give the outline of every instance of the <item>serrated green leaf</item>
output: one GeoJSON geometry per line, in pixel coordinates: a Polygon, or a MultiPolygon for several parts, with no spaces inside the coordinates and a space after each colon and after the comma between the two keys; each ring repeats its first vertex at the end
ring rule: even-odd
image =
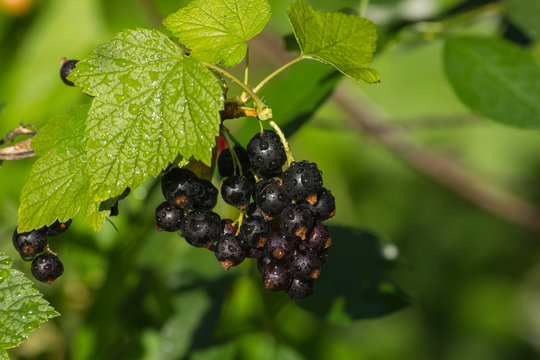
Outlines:
{"type": "Polygon", "coordinates": [[[4,358],[8,360],[6,350],[17,346],[28,338],[28,334],[36,329],[44,322],[51,318],[59,315],[42,296],[39,292],[32,287],[32,282],[28,279],[20,272],[11,268],[12,259],[5,254],[0,252],[0,359],[4,358]]]}
{"type": "Polygon", "coordinates": [[[247,41],[259,33],[264,27],[270,18],[270,6],[266,0],[195,0],[186,7],[167,17],[163,22],[170,31],[192,50],[191,56],[204,61],[215,64],[220,63],[224,66],[234,66],[245,57],[247,49],[247,41]]]}
{"type": "Polygon", "coordinates": [[[527,50],[496,38],[483,38],[465,37],[448,39],[444,51],[444,60],[446,74],[457,95],[463,103],[476,112],[497,121],[516,127],[540,129],[540,68],[527,50]]]}
{"type": "Polygon", "coordinates": [[[333,66],[347,76],[357,81],[361,80],[370,83],[379,82],[380,78],[377,71],[368,67],[372,62],[377,40],[377,30],[375,25],[368,19],[342,13],[334,13],[315,10],[306,3],[301,1],[290,4],[287,14],[294,30],[294,34],[304,57],[315,59],[333,66]]]}
{"type": "Polygon", "coordinates": [[[196,60],[185,57],[182,49],[166,36],[155,30],[138,29],[122,31],[109,42],[96,48],[87,59],[78,63],[70,78],[87,93],[95,97],[88,115],[86,132],[87,142],[86,150],[89,170],[92,175],[90,187],[95,201],[103,201],[121,194],[126,187],[134,188],[145,181],[149,175],[157,176],[179,154],[186,158],[192,157],[209,165],[220,122],[219,111],[224,106],[221,89],[212,72],[196,60]]]}
{"type": "MultiPolygon", "coordinates": [[[[18,215],[18,231],[27,231],[51,224],[58,219],[63,222],[73,218],[81,209],[86,212],[88,207],[92,209],[96,206],[90,202],[89,182],[85,152],[85,120],[89,109],[89,105],[82,105],[50,120],[38,133],[32,140],[32,148],[40,157],[33,165],[28,179],[21,192],[21,197],[18,215]]],[[[98,227],[98,220],[90,221],[96,232],[103,224],[104,220],[98,227]]],[[[108,211],[102,211],[94,215],[99,218],[108,216],[108,211]]]]}

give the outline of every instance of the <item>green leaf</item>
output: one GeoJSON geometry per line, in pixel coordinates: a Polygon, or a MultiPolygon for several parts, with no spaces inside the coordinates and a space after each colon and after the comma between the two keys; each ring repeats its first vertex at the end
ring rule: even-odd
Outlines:
{"type": "Polygon", "coordinates": [[[444,60],[446,74],[456,93],[463,103],[476,112],[492,119],[512,126],[526,128],[540,129],[540,69],[528,51],[496,38],[461,37],[448,39],[444,51],[444,60]]]}
{"type": "Polygon", "coordinates": [[[376,27],[370,20],[352,15],[319,11],[312,8],[304,2],[293,2],[289,8],[287,14],[294,30],[294,34],[304,57],[315,59],[333,66],[347,76],[357,81],[361,80],[370,83],[379,82],[380,78],[376,70],[366,67],[372,63],[377,39],[377,32],[376,27]]]}
{"type": "Polygon", "coordinates": [[[121,194],[126,187],[134,188],[144,182],[149,175],[155,176],[180,154],[186,158],[193,158],[210,164],[215,138],[218,134],[220,121],[219,112],[223,106],[222,92],[212,72],[196,60],[186,57],[181,48],[163,34],[155,30],[138,29],[122,31],[109,42],[96,48],[87,59],[78,63],[70,78],[87,93],[95,97],[88,115],[85,135],[88,139],[86,147],[89,171],[92,175],[90,187],[95,201],[103,201],[121,194]]]}
{"type": "Polygon", "coordinates": [[[259,33],[264,27],[270,18],[270,6],[266,0],[195,0],[186,7],[167,17],[164,21],[165,26],[186,45],[192,50],[191,56],[198,59],[214,64],[219,63],[227,67],[236,65],[245,57],[247,49],[247,41],[259,33]]]}
{"type": "Polygon", "coordinates": [[[506,12],[512,21],[525,33],[530,37],[537,40],[540,36],[540,22],[537,15],[540,14],[540,1],[536,0],[515,0],[510,2],[506,9],[506,12]]]}
{"type": "MultiPolygon", "coordinates": [[[[89,191],[90,177],[86,167],[85,142],[85,119],[89,110],[89,105],[82,105],[50,120],[38,133],[32,140],[32,148],[40,157],[33,165],[28,179],[21,192],[20,204],[18,216],[18,231],[27,231],[51,224],[58,219],[63,222],[73,218],[82,209],[86,213],[97,205],[90,203],[91,192],[89,191]]],[[[108,211],[99,211],[94,220],[90,221],[95,231],[99,230],[109,213],[108,211]]]]}
{"type": "Polygon", "coordinates": [[[42,296],[39,292],[32,287],[32,282],[28,279],[20,272],[11,268],[12,263],[12,259],[0,251],[0,359],[9,359],[5,350],[17,346],[28,338],[28,334],[36,329],[44,322],[51,318],[59,315],[42,296]]]}

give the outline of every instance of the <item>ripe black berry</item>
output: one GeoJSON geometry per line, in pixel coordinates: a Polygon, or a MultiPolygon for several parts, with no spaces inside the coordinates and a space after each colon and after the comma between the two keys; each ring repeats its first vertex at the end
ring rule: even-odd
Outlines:
{"type": "Polygon", "coordinates": [[[194,209],[203,209],[212,210],[215,206],[217,202],[218,191],[216,187],[209,181],[205,179],[197,179],[202,188],[202,192],[195,200],[193,205],[194,209]]]}
{"type": "Polygon", "coordinates": [[[281,212],[288,203],[290,203],[290,200],[283,188],[281,181],[274,179],[272,179],[267,181],[265,185],[260,190],[256,196],[256,202],[258,206],[266,215],[271,216],[275,216],[281,213],[281,212]]]}
{"type": "Polygon", "coordinates": [[[300,279],[304,280],[315,279],[319,277],[321,266],[321,259],[316,251],[305,250],[307,251],[299,251],[293,258],[289,265],[290,270],[294,277],[300,279]]]}
{"type": "Polygon", "coordinates": [[[176,203],[180,207],[186,210],[191,210],[194,206],[197,198],[200,197],[203,192],[203,188],[196,175],[188,169],[180,168],[174,168],[170,171],[161,177],[162,192],[166,200],[172,203],[176,203]]]}
{"type": "Polygon", "coordinates": [[[238,228],[236,225],[234,225],[232,220],[230,219],[222,219],[221,224],[221,229],[220,233],[221,235],[225,235],[229,234],[232,235],[236,235],[238,228]]]}
{"type": "Polygon", "coordinates": [[[311,230],[314,224],[313,215],[307,206],[302,204],[291,204],[282,211],[280,219],[280,230],[287,235],[296,236],[304,240],[311,230]]]}
{"type": "Polygon", "coordinates": [[[309,248],[317,251],[328,248],[331,245],[332,241],[330,237],[328,228],[324,225],[319,223],[314,226],[312,230],[309,234],[304,241],[301,242],[300,247],[303,248],[309,248]]]}
{"type": "Polygon", "coordinates": [[[291,198],[297,201],[309,200],[308,197],[314,197],[321,191],[323,184],[322,175],[316,164],[304,160],[300,162],[293,162],[288,169],[284,172],[282,177],[284,189],[291,198]]]}
{"type": "Polygon", "coordinates": [[[251,165],[255,172],[260,176],[264,178],[268,178],[280,175],[282,171],[282,167],[286,161],[286,153],[278,135],[274,132],[270,130],[266,130],[262,133],[258,133],[252,138],[248,144],[247,149],[251,165]]]}
{"type": "Polygon", "coordinates": [[[189,244],[196,247],[211,248],[218,238],[221,230],[221,220],[218,214],[208,210],[196,210],[186,216],[182,222],[181,231],[182,235],[189,244]]]}
{"type": "Polygon", "coordinates": [[[288,268],[284,263],[276,262],[270,262],[264,266],[261,273],[264,285],[268,289],[272,291],[279,291],[287,289],[290,286],[292,279],[291,273],[288,268]]]}
{"type": "Polygon", "coordinates": [[[315,220],[320,222],[325,220],[335,215],[335,199],[330,190],[323,188],[322,189],[317,196],[313,204],[306,202],[306,203],[314,215],[315,220]]]}
{"type": "Polygon", "coordinates": [[[243,249],[235,236],[229,234],[227,235],[222,235],[217,242],[216,247],[215,255],[222,267],[226,270],[241,263],[245,258],[243,249]]]}
{"type": "Polygon", "coordinates": [[[232,176],[224,180],[221,189],[221,194],[224,201],[229,204],[239,208],[242,208],[248,205],[251,196],[252,190],[252,184],[246,176],[232,176]]]}
{"type": "Polygon", "coordinates": [[[52,236],[60,234],[66,231],[69,227],[72,221],[72,219],[67,220],[69,221],[64,222],[60,222],[57,220],[51,225],[47,227],[47,234],[48,236],[52,236]]]}
{"type": "Polygon", "coordinates": [[[180,229],[182,221],[184,217],[184,210],[168,202],[163,202],[156,208],[155,215],[156,228],[160,231],[174,232],[180,229]]]}
{"type": "Polygon", "coordinates": [[[263,247],[264,243],[265,243],[270,232],[270,226],[268,221],[262,218],[252,217],[244,220],[241,226],[240,225],[239,237],[241,241],[246,243],[250,247],[263,247]]]}
{"type": "Polygon", "coordinates": [[[70,86],[74,86],[74,83],[67,79],[67,76],[73,71],[76,66],[78,62],[78,60],[68,60],[64,58],[63,58],[61,63],[60,76],[62,80],[65,84],[70,86]]]}
{"type": "Polygon", "coordinates": [[[45,227],[37,230],[33,230],[29,232],[18,233],[16,228],[12,236],[12,240],[14,248],[18,251],[23,260],[29,261],[35,258],[38,254],[43,252],[47,243],[47,230],[45,227]]]}
{"type": "MultiPolygon", "coordinates": [[[[218,158],[217,165],[219,174],[223,177],[228,177],[234,175],[240,175],[240,173],[237,166],[235,170],[235,168],[232,154],[229,148],[223,150],[218,158]]],[[[244,175],[249,172],[251,166],[247,150],[240,146],[235,146],[234,149],[236,156],[239,158],[243,176],[244,175]]]]}
{"type": "Polygon", "coordinates": [[[36,257],[33,261],[31,267],[31,272],[34,277],[38,280],[45,283],[50,284],[56,279],[63,274],[64,269],[62,264],[56,255],[48,253],[44,253],[36,257]]]}
{"type": "Polygon", "coordinates": [[[297,249],[297,242],[295,237],[285,235],[280,232],[274,232],[270,234],[268,239],[264,245],[264,249],[266,256],[274,260],[281,261],[285,261],[292,257],[295,253],[297,249]]]}
{"type": "Polygon", "coordinates": [[[298,300],[303,299],[311,295],[313,292],[314,285],[312,280],[304,280],[293,278],[291,284],[287,290],[287,294],[290,298],[294,300],[298,300]]]}
{"type": "Polygon", "coordinates": [[[270,220],[265,215],[262,210],[258,207],[256,203],[253,202],[248,205],[247,212],[248,217],[253,217],[264,218],[268,220],[270,220]]]}

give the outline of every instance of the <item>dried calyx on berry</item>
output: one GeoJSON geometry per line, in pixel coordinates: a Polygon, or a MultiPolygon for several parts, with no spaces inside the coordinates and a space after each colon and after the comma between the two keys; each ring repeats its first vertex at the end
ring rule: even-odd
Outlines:
{"type": "Polygon", "coordinates": [[[176,203],[181,208],[185,210],[192,210],[198,198],[202,196],[204,190],[196,175],[190,170],[183,168],[172,168],[169,172],[162,176],[161,181],[162,193],[166,200],[172,203],[176,203]]]}
{"type": "Polygon", "coordinates": [[[54,236],[60,234],[64,232],[70,227],[72,220],[73,219],[70,219],[65,222],[61,222],[57,220],[51,225],[47,227],[47,235],[50,236],[54,236]]]}
{"type": "Polygon", "coordinates": [[[19,233],[16,228],[12,236],[12,240],[14,248],[18,251],[22,259],[26,261],[30,261],[36,257],[39,254],[43,252],[47,243],[47,228],[43,226],[43,228],[26,232],[19,233]]]}
{"type": "Polygon", "coordinates": [[[317,194],[321,191],[323,184],[322,175],[316,164],[304,160],[300,162],[293,162],[283,174],[282,178],[284,188],[289,197],[297,201],[301,201],[305,200],[311,203],[315,203],[317,194]]]}

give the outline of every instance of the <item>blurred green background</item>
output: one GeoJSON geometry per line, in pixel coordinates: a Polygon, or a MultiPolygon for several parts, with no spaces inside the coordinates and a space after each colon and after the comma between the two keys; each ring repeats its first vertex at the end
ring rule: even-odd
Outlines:
{"type": "MultiPolygon", "coordinates": [[[[371,0],[366,13],[381,28],[381,46],[372,66],[381,73],[381,84],[361,85],[333,76],[330,68],[309,61],[295,66],[260,93],[288,133],[295,158],[316,161],[324,174],[325,185],[336,196],[337,214],[329,223],[335,227],[334,244],[312,301],[302,305],[264,290],[251,260],[225,273],[210,252],[189,247],[178,235],[154,231],[153,212],[162,199],[155,179],[150,179],[120,203],[120,215],[104,226],[100,232],[94,234],[82,218],[76,218],[69,231],[50,242],[65,265],[65,274],[53,285],[34,284],[63,316],[47,322],[20,347],[9,352],[13,359],[440,359],[540,359],[540,257],[538,237],[475,206],[414,169],[351,124],[350,117],[331,97],[324,101],[334,84],[369,113],[393,124],[403,124],[419,142],[455,158],[474,173],[540,207],[540,133],[517,130],[482,119],[432,126],[438,119],[470,119],[469,111],[458,101],[444,75],[441,50],[444,40],[413,25],[420,19],[442,17],[458,5],[481,5],[490,1],[428,0],[371,0]],[[332,294],[333,285],[344,292],[332,294]]],[[[6,103],[0,115],[0,137],[22,122],[42,127],[48,119],[74,105],[90,101],[84,94],[61,83],[58,74],[61,57],[80,59],[123,28],[152,27],[161,18],[185,5],[189,1],[143,0],[0,0],[0,103],[6,103]]],[[[17,220],[18,197],[34,159],[4,162],[0,170],[0,250],[15,258],[15,267],[29,274],[29,264],[20,261],[10,242],[17,220]]],[[[291,32],[285,12],[290,0],[270,0],[273,16],[264,34],[252,40],[251,79],[260,80],[280,63],[272,48],[291,32]]],[[[498,11],[452,24],[449,33],[505,34],[507,21],[498,11]]],[[[243,119],[228,122],[243,144],[259,129],[256,121],[243,119]]],[[[317,9],[357,11],[362,5],[356,1],[307,1],[317,9]]],[[[222,217],[235,215],[222,203],[217,208],[222,217]]],[[[531,52],[539,53],[533,37],[531,52]]]]}

